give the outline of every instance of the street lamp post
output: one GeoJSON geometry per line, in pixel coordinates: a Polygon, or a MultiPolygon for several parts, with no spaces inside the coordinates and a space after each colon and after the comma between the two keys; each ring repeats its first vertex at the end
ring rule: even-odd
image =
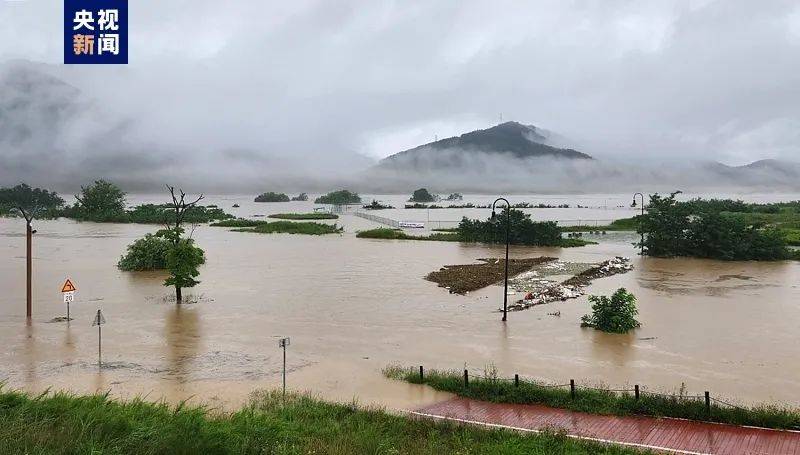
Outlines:
{"type": "Polygon", "coordinates": [[[636,199],[637,195],[641,197],[641,216],[639,221],[641,238],[640,247],[640,255],[644,256],[643,255],[644,239],[644,234],[643,225],[645,210],[645,204],[644,195],[638,192],[634,194],[633,199],[632,207],[636,207],[637,204],[636,199]]]}
{"type": "Polygon", "coordinates": [[[506,219],[506,233],[505,266],[505,271],[503,309],[503,314],[502,321],[507,321],[507,307],[508,285],[509,248],[510,232],[510,209],[511,211],[510,203],[504,198],[500,197],[495,200],[492,205],[492,209],[491,222],[497,222],[497,215],[495,209],[497,202],[501,201],[505,202],[507,214],[506,219]]]}

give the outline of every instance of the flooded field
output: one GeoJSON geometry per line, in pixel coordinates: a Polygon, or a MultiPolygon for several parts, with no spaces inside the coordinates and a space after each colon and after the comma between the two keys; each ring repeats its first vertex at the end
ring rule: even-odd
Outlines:
{"type": "MultiPolygon", "coordinates": [[[[619,255],[632,257],[633,272],[596,280],[586,291],[604,294],[625,286],[639,298],[641,328],[628,335],[610,335],[579,327],[579,318],[589,310],[586,296],[511,313],[505,326],[495,311],[502,302],[502,287],[494,286],[464,295],[451,294],[422,277],[446,264],[465,264],[503,254],[503,247],[452,243],[356,239],[355,231],[378,225],[346,213],[337,222],[345,227],[343,235],[313,236],[240,233],[199,225],[193,235],[207,255],[198,286],[188,291],[195,303],[175,306],[162,274],[121,272],[114,266],[127,245],[157,226],[81,223],[65,220],[36,222],[34,245],[34,321],[25,325],[25,225],[17,219],[0,219],[0,378],[10,386],[39,391],[49,387],[84,392],[106,390],[123,397],[139,395],[176,401],[191,398],[223,407],[239,405],[253,389],[279,386],[281,377],[280,337],[290,336],[288,386],[293,389],[313,391],[328,399],[377,403],[395,408],[406,408],[433,401],[441,395],[421,387],[384,380],[379,371],[388,363],[481,371],[493,363],[502,375],[523,375],[562,383],[568,380],[616,385],[636,383],[659,389],[678,390],[683,382],[690,393],[707,391],[743,402],[783,401],[800,406],[800,346],[795,339],[800,320],[800,263],[733,263],[687,259],[640,259],[631,245],[634,236],[616,233],[600,239],[601,244],[573,249],[511,247],[512,258],[551,256],[569,262],[596,263],[619,255]],[[68,276],[78,286],[70,324],[48,321],[65,313],[59,287],[68,276]],[[103,330],[104,368],[97,367],[97,332],[90,322],[99,307],[108,321],[103,330]]],[[[609,220],[633,215],[628,195],[589,197],[517,197],[511,201],[582,204],[592,208],[525,210],[541,220],[609,220]]],[[[251,197],[207,197],[207,201],[241,217],[313,209],[313,202],[254,204],[251,197]]],[[[458,220],[462,215],[487,217],[489,209],[379,211],[379,215],[402,220],[458,220]]],[[[164,201],[161,196],[129,198],[131,203],[164,201]]],[[[404,197],[375,197],[402,208],[404,197]]],[[[484,204],[492,200],[489,196],[470,199],[484,204]]]]}

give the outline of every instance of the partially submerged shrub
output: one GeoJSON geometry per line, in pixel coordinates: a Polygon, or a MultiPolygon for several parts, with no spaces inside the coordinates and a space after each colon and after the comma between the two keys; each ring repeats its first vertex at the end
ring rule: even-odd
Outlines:
{"type": "Polygon", "coordinates": [[[635,318],[638,313],[636,306],[636,297],[624,288],[619,288],[611,297],[591,295],[588,302],[592,303],[592,314],[583,316],[581,320],[584,327],[592,327],[598,330],[615,333],[625,333],[641,325],[635,318]]]}

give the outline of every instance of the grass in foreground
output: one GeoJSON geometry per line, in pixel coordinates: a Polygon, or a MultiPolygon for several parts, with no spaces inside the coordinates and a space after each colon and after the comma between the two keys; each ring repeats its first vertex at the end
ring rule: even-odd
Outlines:
{"type": "Polygon", "coordinates": [[[429,454],[632,454],[640,452],[624,448],[574,440],[558,434],[523,435],[519,433],[395,416],[376,409],[327,403],[305,396],[289,395],[284,404],[278,392],[255,393],[249,405],[234,413],[214,413],[204,408],[185,405],[175,407],[136,400],[125,402],[109,399],[106,395],[80,396],[58,393],[32,397],[18,392],[1,392],[0,397],[0,454],[70,454],[74,453],[139,454],[429,454]]]}
{"type": "MultiPolygon", "coordinates": [[[[377,228],[356,233],[358,238],[405,240],[440,241],[463,242],[461,237],[456,230],[433,229],[434,232],[428,235],[410,235],[399,229],[385,228],[377,228]]],[[[558,247],[579,247],[598,243],[592,241],[569,238],[563,238],[558,247]]]]}
{"type": "Polygon", "coordinates": [[[268,215],[268,218],[291,220],[315,220],[336,219],[340,218],[336,214],[321,212],[314,212],[310,213],[281,213],[268,215]]]}
{"type": "Polygon", "coordinates": [[[564,388],[552,387],[537,382],[521,379],[518,387],[511,381],[494,378],[474,378],[470,377],[468,389],[464,387],[463,372],[427,370],[422,381],[416,369],[392,366],[383,370],[387,377],[417,384],[426,384],[437,390],[447,391],[458,395],[485,401],[529,404],[534,403],[595,414],[638,415],[669,417],[780,429],[800,429],[800,411],[783,406],[763,405],[752,408],[718,406],[712,402],[710,416],[706,411],[704,400],[686,398],[680,394],[655,395],[642,391],[637,401],[632,393],[619,393],[603,390],[578,388],[575,399],[571,398],[569,387],[564,388]]]}

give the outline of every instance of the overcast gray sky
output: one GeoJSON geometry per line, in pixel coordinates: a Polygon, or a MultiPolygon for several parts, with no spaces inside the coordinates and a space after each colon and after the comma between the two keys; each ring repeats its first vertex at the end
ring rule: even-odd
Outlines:
{"type": "MultiPolygon", "coordinates": [[[[0,0],[0,64],[17,67],[20,59],[45,65],[26,65],[77,87],[81,95],[64,103],[83,106],[72,114],[56,119],[25,111],[5,113],[30,123],[33,137],[23,144],[0,137],[0,156],[7,170],[25,154],[36,153],[43,160],[58,156],[97,167],[96,172],[130,159],[128,175],[160,163],[174,170],[186,153],[197,158],[199,176],[224,166],[255,180],[254,162],[279,170],[307,166],[322,170],[363,169],[370,161],[432,140],[511,120],[546,128],[567,138],[579,149],[606,160],[691,158],[741,164],[763,158],[800,159],[800,3],[793,1],[465,1],[284,1],[130,0],[130,64],[126,66],[62,65],[62,0],[0,0]],[[56,156],[42,149],[59,148],[56,156]]],[[[14,168],[21,177],[36,165],[14,168]]],[[[6,84],[5,99],[20,84],[6,84]]],[[[51,96],[39,91],[33,97],[51,96]]]]}

